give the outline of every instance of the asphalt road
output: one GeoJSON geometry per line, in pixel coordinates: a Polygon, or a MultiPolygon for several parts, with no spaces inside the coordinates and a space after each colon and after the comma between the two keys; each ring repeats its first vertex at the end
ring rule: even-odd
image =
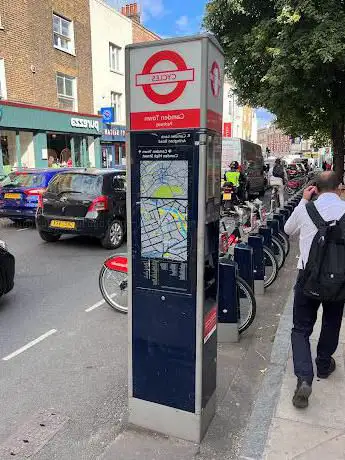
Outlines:
{"type": "MultiPolygon", "coordinates": [[[[6,241],[16,258],[15,291],[0,299],[0,448],[4,441],[18,431],[19,441],[12,443],[15,452],[22,441],[24,424],[41,410],[49,410],[68,417],[68,421],[44,447],[34,456],[35,460],[93,459],[98,457],[125,421],[127,400],[127,317],[114,311],[104,304],[88,312],[84,311],[100,302],[101,298],[98,286],[98,273],[103,261],[111,252],[104,250],[97,241],[77,238],[64,238],[57,243],[51,244],[43,242],[34,228],[16,228],[13,224],[2,221],[0,225],[0,238],[6,241]],[[40,342],[14,356],[21,348],[35,340],[44,337],[40,342]]],[[[40,434],[33,426],[32,439],[40,434]]]]}

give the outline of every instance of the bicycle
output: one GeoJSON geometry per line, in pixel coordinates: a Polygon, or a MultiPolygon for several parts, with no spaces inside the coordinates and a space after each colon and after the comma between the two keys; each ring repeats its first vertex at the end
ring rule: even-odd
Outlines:
{"type": "Polygon", "coordinates": [[[122,313],[128,313],[128,260],[126,254],[117,254],[111,256],[104,262],[99,275],[99,284],[100,290],[105,301],[114,309],[122,313]]]}
{"type": "MultiPolygon", "coordinates": [[[[250,210],[250,218],[248,217],[250,224],[243,227],[245,231],[250,232],[256,232],[259,226],[267,224],[267,216],[271,214],[271,212],[267,214],[266,210],[261,201],[257,199],[253,202],[246,202],[244,208],[250,210]]],[[[272,235],[272,251],[277,261],[278,265],[278,270],[280,270],[284,264],[290,247],[289,241],[285,235],[279,232],[277,236],[272,235]]],[[[242,208],[236,207],[237,212],[242,208]]]]}
{"type": "MultiPolygon", "coordinates": [[[[273,251],[277,258],[278,259],[279,269],[284,265],[285,259],[288,255],[290,251],[290,243],[289,239],[285,233],[279,230],[278,235],[272,237],[272,241],[273,251]],[[277,245],[277,242],[279,242],[283,249],[285,256],[284,258],[282,257],[281,250],[277,245]]],[[[251,202],[246,202],[247,207],[253,207],[256,211],[258,219],[258,225],[267,225],[267,217],[272,215],[272,212],[266,213],[266,210],[262,203],[258,198],[254,202],[250,203],[251,202]]]]}
{"type": "MultiPolygon", "coordinates": [[[[222,224],[224,231],[221,235],[221,249],[224,254],[229,254],[229,249],[240,242],[248,242],[248,236],[254,232],[258,227],[254,208],[250,208],[250,224],[241,226],[241,213],[238,207],[232,214],[238,218],[235,221],[235,227],[229,236],[226,226],[223,220],[222,224]]],[[[273,284],[277,277],[279,269],[277,260],[274,253],[271,249],[264,245],[263,247],[264,261],[264,287],[267,288],[273,284]]]]}

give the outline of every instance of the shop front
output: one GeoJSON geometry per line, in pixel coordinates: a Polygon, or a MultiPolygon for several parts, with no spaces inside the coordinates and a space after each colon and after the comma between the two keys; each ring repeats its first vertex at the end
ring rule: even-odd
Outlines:
{"type": "Polygon", "coordinates": [[[59,110],[5,101],[0,101],[0,170],[8,171],[14,168],[41,168],[51,166],[101,167],[101,149],[100,144],[101,134],[101,120],[99,116],[59,110]]]}
{"type": "Polygon", "coordinates": [[[120,165],[126,165],[126,127],[119,125],[107,124],[103,123],[102,135],[101,139],[102,161],[102,168],[111,168],[120,165]]]}

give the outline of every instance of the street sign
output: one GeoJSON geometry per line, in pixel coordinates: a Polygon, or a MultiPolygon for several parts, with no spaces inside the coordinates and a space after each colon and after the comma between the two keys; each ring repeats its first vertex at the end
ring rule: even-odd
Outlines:
{"type": "Polygon", "coordinates": [[[211,73],[210,71],[211,87],[213,96],[217,98],[220,94],[221,86],[221,73],[219,65],[215,60],[212,64],[211,73]]]}
{"type": "Polygon", "coordinates": [[[136,75],[136,85],[142,87],[145,94],[152,102],[159,104],[169,104],[181,97],[188,83],[194,81],[195,69],[188,69],[183,57],[174,51],[168,50],[164,50],[156,53],[149,58],[145,64],[141,74],[136,75]],[[176,70],[168,70],[156,72],[152,72],[153,68],[164,61],[171,63],[176,66],[176,70]],[[164,84],[171,87],[171,91],[165,94],[162,94],[154,90],[153,86],[164,84]]]}
{"type": "Polygon", "coordinates": [[[114,107],[103,107],[105,108],[101,108],[101,113],[103,118],[102,122],[107,124],[112,123],[115,121],[114,114],[114,107]]]}
{"type": "Polygon", "coordinates": [[[203,46],[207,49],[202,49],[202,40],[191,40],[181,44],[180,40],[156,41],[149,47],[130,45],[129,64],[131,70],[129,81],[130,97],[128,101],[130,115],[128,124],[132,131],[174,129],[209,128],[221,133],[222,127],[219,121],[222,117],[223,69],[223,59],[218,47],[211,40],[203,46]],[[202,82],[208,83],[203,86],[202,82]]]}

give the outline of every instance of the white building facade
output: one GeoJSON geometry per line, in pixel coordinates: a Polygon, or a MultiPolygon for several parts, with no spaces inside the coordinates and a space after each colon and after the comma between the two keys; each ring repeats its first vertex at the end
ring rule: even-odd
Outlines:
{"type": "Polygon", "coordinates": [[[243,138],[243,108],[238,102],[237,96],[235,95],[233,86],[226,78],[224,82],[223,101],[223,133],[224,137],[230,137],[243,138]]]}
{"type": "Polygon", "coordinates": [[[102,109],[112,108],[112,111],[108,111],[107,115],[112,115],[109,122],[103,124],[103,133],[101,141],[102,151],[102,167],[112,167],[125,164],[126,155],[125,150],[126,111],[125,102],[125,46],[132,43],[133,32],[132,27],[132,21],[101,0],[90,0],[90,13],[92,60],[93,86],[94,107],[95,113],[100,113],[102,109]]]}

